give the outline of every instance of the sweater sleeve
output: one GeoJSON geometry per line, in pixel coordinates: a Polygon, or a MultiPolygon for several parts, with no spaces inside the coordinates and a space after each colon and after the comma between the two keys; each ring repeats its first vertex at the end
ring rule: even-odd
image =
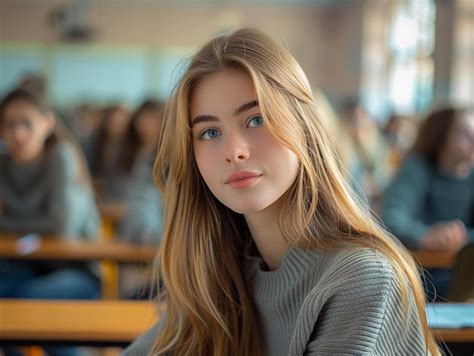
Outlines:
{"type": "Polygon", "coordinates": [[[414,249],[418,248],[422,237],[428,229],[429,225],[423,223],[420,218],[423,211],[427,195],[427,190],[429,187],[430,173],[426,163],[417,157],[411,156],[406,159],[401,168],[399,173],[386,191],[382,208],[381,217],[388,229],[408,247],[414,249]]]}
{"type": "Polygon", "coordinates": [[[356,253],[343,261],[330,277],[331,282],[327,285],[327,294],[323,297],[326,301],[311,300],[311,293],[308,300],[310,304],[322,306],[315,323],[304,353],[305,356],[328,355],[370,354],[375,355],[423,355],[427,353],[424,338],[422,334],[419,317],[412,292],[408,290],[408,310],[406,314],[401,304],[401,287],[396,281],[394,273],[388,261],[381,257],[368,257],[367,252],[361,253],[356,253]]]}
{"type": "Polygon", "coordinates": [[[147,160],[134,169],[127,201],[128,210],[122,226],[120,235],[122,239],[136,243],[145,244],[159,244],[162,225],[162,203],[160,194],[153,182],[152,163],[147,160]]]}
{"type": "Polygon", "coordinates": [[[60,143],[49,153],[50,157],[46,164],[47,176],[46,184],[49,184],[48,189],[49,193],[42,212],[38,212],[35,216],[28,219],[21,218],[17,218],[10,216],[0,216],[0,229],[7,231],[14,231],[33,232],[43,234],[54,234],[65,235],[68,233],[68,229],[71,216],[71,207],[74,203],[68,193],[68,189],[74,177],[76,160],[71,148],[64,144],[60,143]]]}

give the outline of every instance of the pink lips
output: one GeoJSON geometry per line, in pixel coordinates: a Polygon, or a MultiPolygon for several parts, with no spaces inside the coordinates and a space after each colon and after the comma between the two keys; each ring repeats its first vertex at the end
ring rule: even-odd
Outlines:
{"type": "Polygon", "coordinates": [[[225,184],[227,184],[231,187],[235,189],[241,189],[245,188],[249,186],[259,178],[263,175],[258,173],[247,171],[239,171],[234,173],[233,173],[226,179],[225,184]]]}

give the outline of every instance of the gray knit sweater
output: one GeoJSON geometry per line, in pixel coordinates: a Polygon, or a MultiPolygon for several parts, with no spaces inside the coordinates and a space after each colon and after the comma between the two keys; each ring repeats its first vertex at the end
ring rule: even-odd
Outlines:
{"type": "Polygon", "coordinates": [[[40,160],[34,163],[24,164],[16,163],[6,152],[0,153],[0,232],[17,233],[35,233],[51,235],[58,235],[64,238],[75,239],[82,237],[93,239],[97,237],[101,225],[92,190],[84,183],[78,182],[76,177],[79,164],[72,146],[65,142],[60,142],[54,147],[40,160]]]}
{"type": "MultiPolygon", "coordinates": [[[[274,271],[268,271],[260,258],[249,258],[246,270],[253,289],[253,295],[257,310],[268,355],[274,356],[287,355],[423,355],[428,354],[422,333],[413,295],[409,295],[408,313],[404,314],[401,302],[400,285],[396,282],[393,270],[387,259],[379,253],[368,249],[349,249],[333,253],[306,251],[293,247],[285,255],[279,268],[274,271]]],[[[148,354],[159,331],[162,324],[158,323],[123,352],[122,356],[144,356],[148,354]]]]}

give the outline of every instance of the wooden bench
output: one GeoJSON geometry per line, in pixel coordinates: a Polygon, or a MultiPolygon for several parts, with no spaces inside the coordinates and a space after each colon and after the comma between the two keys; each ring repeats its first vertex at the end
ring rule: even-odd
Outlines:
{"type": "Polygon", "coordinates": [[[116,241],[76,241],[50,236],[41,237],[37,244],[31,243],[30,251],[24,240],[21,240],[18,235],[8,235],[0,234],[0,257],[22,260],[39,260],[72,261],[109,260],[120,263],[148,263],[152,261],[156,252],[155,247],[145,246],[138,246],[128,243],[116,241]]]}
{"type": "MultiPolygon", "coordinates": [[[[5,234],[0,234],[0,257],[22,260],[78,261],[88,261],[95,260],[100,261],[105,276],[102,289],[104,298],[114,299],[118,296],[117,270],[117,264],[132,263],[146,265],[153,261],[157,249],[149,246],[138,246],[128,243],[112,240],[86,241],[76,241],[50,236],[42,237],[37,244],[29,248],[26,242],[17,235],[5,234]]],[[[450,267],[454,264],[455,254],[447,252],[427,251],[412,251],[415,260],[425,268],[444,268],[450,267]]]]}
{"type": "Polygon", "coordinates": [[[117,269],[117,264],[126,264],[126,263],[147,265],[152,261],[156,253],[156,248],[152,246],[139,246],[128,243],[110,240],[91,241],[64,239],[58,237],[50,236],[29,239],[21,238],[17,235],[7,234],[0,234],[0,258],[8,258],[18,260],[63,261],[99,261],[104,275],[102,289],[103,297],[111,299],[116,298],[118,294],[117,269]]]}
{"type": "Polygon", "coordinates": [[[418,250],[416,251],[411,251],[412,254],[416,262],[420,264],[423,268],[449,268],[453,266],[456,258],[456,253],[454,252],[429,251],[425,250],[418,250]]]}
{"type": "MultiPolygon", "coordinates": [[[[112,260],[119,263],[137,263],[141,262],[148,263],[152,261],[156,252],[155,248],[134,245],[116,241],[99,241],[95,242],[81,241],[73,241],[51,237],[43,237],[40,244],[33,250],[27,253],[23,253],[19,248],[19,235],[0,234],[0,257],[7,257],[17,259],[73,261],[98,260],[112,260]]],[[[451,252],[427,251],[420,250],[416,251],[411,251],[416,261],[425,268],[446,267],[451,267],[454,263],[456,254],[451,252]]]]}
{"type": "MultiPolygon", "coordinates": [[[[146,330],[158,320],[159,314],[154,303],[142,301],[49,301],[0,299],[0,343],[23,344],[48,344],[106,346],[125,346],[146,330]]],[[[435,336],[449,344],[464,344],[470,347],[474,346],[474,328],[456,330],[448,329],[432,329],[435,336]]],[[[164,305],[159,310],[164,311],[164,305]]]]}
{"type": "Polygon", "coordinates": [[[49,301],[0,299],[0,342],[5,343],[31,345],[39,344],[43,345],[59,343],[66,345],[114,346],[125,346],[156,322],[158,315],[154,304],[147,301],[49,301]]]}

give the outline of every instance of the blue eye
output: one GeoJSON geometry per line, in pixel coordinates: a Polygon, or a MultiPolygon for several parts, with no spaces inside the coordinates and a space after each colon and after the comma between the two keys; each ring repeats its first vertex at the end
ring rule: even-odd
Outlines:
{"type": "Polygon", "coordinates": [[[216,129],[207,129],[199,135],[199,137],[200,139],[209,140],[213,139],[221,135],[221,133],[216,129]]]}
{"type": "Polygon", "coordinates": [[[259,127],[263,125],[264,121],[262,117],[260,116],[253,116],[249,121],[248,126],[251,127],[259,127]]]}

